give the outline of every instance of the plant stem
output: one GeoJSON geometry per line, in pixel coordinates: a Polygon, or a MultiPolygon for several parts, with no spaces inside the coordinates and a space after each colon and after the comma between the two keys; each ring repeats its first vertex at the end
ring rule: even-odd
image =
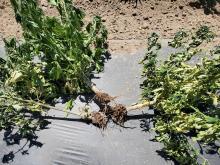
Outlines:
{"type": "MultiPolygon", "coordinates": [[[[131,111],[139,109],[152,105],[156,103],[155,99],[154,101],[146,101],[148,100],[145,101],[141,103],[129,106],[126,107],[127,112],[128,111],[131,111]]],[[[96,87],[97,86],[93,83],[90,83],[92,84],[88,85],[95,94],[98,93],[103,93],[103,91],[102,91],[96,87]]]]}
{"type": "Polygon", "coordinates": [[[208,123],[212,123],[219,122],[220,120],[217,118],[208,116],[203,113],[197,108],[193,106],[190,106],[190,109],[191,107],[194,111],[195,109],[195,112],[203,116],[208,123]]]}
{"type": "MultiPolygon", "coordinates": [[[[0,98],[7,99],[11,99],[26,103],[31,104],[33,104],[38,105],[47,109],[50,109],[63,112],[67,113],[66,112],[66,111],[60,108],[54,107],[55,106],[50,106],[50,105],[38,102],[31,100],[27,100],[15,97],[9,96],[11,97],[7,96],[0,96],[0,98]]],[[[84,116],[89,116],[90,112],[78,113],[80,112],[76,113],[78,112],[68,112],[68,114],[71,114],[79,116],[83,118],[84,118],[86,117],[84,116]]],[[[89,119],[89,117],[87,117],[85,118],[89,119]]]]}
{"type": "Polygon", "coordinates": [[[143,108],[151,105],[155,104],[155,101],[145,101],[142,103],[138,103],[140,104],[133,105],[126,107],[127,111],[131,111],[143,108]]]}

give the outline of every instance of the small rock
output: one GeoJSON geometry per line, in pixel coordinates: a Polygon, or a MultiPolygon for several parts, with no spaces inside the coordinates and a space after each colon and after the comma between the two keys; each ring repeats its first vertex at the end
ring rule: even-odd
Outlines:
{"type": "Polygon", "coordinates": [[[116,22],[116,20],[112,20],[112,24],[115,24],[116,22]]]}
{"type": "Polygon", "coordinates": [[[149,20],[149,17],[143,17],[143,20],[149,20]]]}
{"type": "Polygon", "coordinates": [[[184,17],[186,17],[186,14],[184,13],[181,15],[184,17]]]}
{"type": "Polygon", "coordinates": [[[184,6],[180,5],[182,6],[178,6],[180,7],[178,8],[182,10],[184,6]]]}
{"type": "Polygon", "coordinates": [[[173,6],[171,4],[170,7],[169,5],[167,9],[172,9],[173,6]]]}
{"type": "Polygon", "coordinates": [[[144,25],[140,28],[145,29],[149,29],[149,26],[148,25],[144,25]]]}
{"type": "Polygon", "coordinates": [[[0,9],[5,9],[5,6],[1,5],[0,4],[0,9]]]}
{"type": "Polygon", "coordinates": [[[125,13],[124,12],[120,12],[120,15],[125,15],[125,13]]]}
{"type": "Polygon", "coordinates": [[[175,14],[175,17],[178,17],[178,14],[175,14]]]}
{"type": "Polygon", "coordinates": [[[137,16],[137,13],[132,13],[132,16],[137,16]]]}
{"type": "Polygon", "coordinates": [[[161,13],[165,15],[169,13],[167,11],[163,11],[165,12],[163,12],[161,13]]]}
{"type": "Polygon", "coordinates": [[[47,3],[43,3],[42,6],[43,7],[48,7],[48,4],[47,3]]]}
{"type": "Polygon", "coordinates": [[[154,10],[154,7],[153,6],[149,7],[153,10],[154,10]]]}

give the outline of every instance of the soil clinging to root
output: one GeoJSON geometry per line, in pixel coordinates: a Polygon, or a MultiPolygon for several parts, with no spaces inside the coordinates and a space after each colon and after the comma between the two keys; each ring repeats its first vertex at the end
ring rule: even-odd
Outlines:
{"type": "Polygon", "coordinates": [[[108,119],[106,115],[104,113],[100,112],[92,112],[91,115],[91,120],[92,124],[93,124],[99,127],[100,128],[104,129],[107,125],[108,119]]]}
{"type": "Polygon", "coordinates": [[[94,99],[95,102],[101,105],[105,105],[108,104],[116,98],[117,97],[113,97],[106,93],[102,92],[96,92],[94,99]]]}
{"type": "Polygon", "coordinates": [[[123,125],[126,119],[127,113],[126,107],[124,105],[120,104],[112,103],[116,97],[113,97],[106,93],[102,92],[96,92],[95,94],[94,101],[99,107],[100,108],[98,112],[92,112],[91,115],[91,119],[93,124],[96,125],[101,128],[105,128],[106,127],[109,120],[111,120],[117,124],[122,125],[123,125]]]}

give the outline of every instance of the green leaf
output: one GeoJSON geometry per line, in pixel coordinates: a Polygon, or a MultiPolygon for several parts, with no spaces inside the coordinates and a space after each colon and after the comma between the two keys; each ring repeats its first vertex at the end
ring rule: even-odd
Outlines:
{"type": "Polygon", "coordinates": [[[197,160],[199,154],[189,140],[188,133],[192,134],[192,139],[201,141],[207,144],[211,142],[212,143],[220,139],[220,124],[219,113],[217,113],[214,107],[218,106],[220,75],[220,57],[211,57],[214,52],[207,52],[203,47],[199,47],[204,41],[209,42],[214,38],[214,34],[210,31],[208,27],[203,26],[194,32],[179,32],[175,35],[174,40],[168,44],[174,48],[181,48],[170,54],[167,60],[157,63],[157,57],[160,52],[157,50],[159,37],[153,33],[148,40],[148,46],[146,55],[142,61],[143,69],[143,76],[144,80],[141,85],[142,91],[142,100],[157,100],[151,107],[155,112],[154,123],[155,129],[158,135],[156,139],[164,144],[163,151],[169,156],[175,159],[180,164],[191,164],[196,165],[198,164],[197,160]],[[190,64],[192,57],[201,53],[201,54],[205,54],[210,58],[203,58],[201,63],[190,64]]]}
{"type": "Polygon", "coordinates": [[[53,63],[54,65],[51,70],[50,73],[49,73],[52,78],[56,80],[60,79],[62,73],[62,69],[58,62],[55,62],[53,63]]]}
{"type": "Polygon", "coordinates": [[[58,0],[48,0],[51,5],[58,6],[58,0]]]}
{"type": "Polygon", "coordinates": [[[14,84],[20,80],[22,78],[23,74],[21,72],[17,71],[13,71],[11,74],[10,78],[6,81],[5,85],[7,86],[13,84],[14,84]]]}
{"type": "MultiPolygon", "coordinates": [[[[10,40],[4,40],[5,44],[7,59],[0,59],[0,113],[0,129],[15,127],[18,128],[18,132],[26,137],[30,134],[34,135],[36,129],[40,127],[41,117],[48,110],[48,106],[41,106],[45,104],[49,105],[53,104],[52,100],[63,95],[68,96],[76,96],[80,93],[92,92],[87,85],[91,80],[91,75],[98,70],[102,69],[104,64],[103,55],[106,51],[104,46],[107,39],[107,31],[99,17],[95,17],[92,22],[88,24],[87,28],[85,29],[87,21],[83,20],[84,16],[84,12],[72,5],[72,0],[49,0],[50,3],[55,6],[59,13],[57,17],[45,15],[37,0],[10,0],[14,11],[15,18],[22,28],[23,34],[23,38],[19,41],[14,38],[10,40]],[[32,114],[36,117],[26,117],[28,113],[32,114]],[[4,96],[11,97],[5,100],[4,96]],[[26,108],[21,110],[21,106],[26,108]]],[[[67,109],[72,109],[75,97],[67,102],[67,109]]]]}
{"type": "Polygon", "coordinates": [[[68,101],[65,106],[65,111],[68,111],[72,109],[73,107],[73,103],[74,105],[73,99],[72,99],[68,101]]]}
{"type": "Polygon", "coordinates": [[[22,110],[24,107],[18,104],[14,104],[16,105],[12,105],[14,106],[12,107],[18,111],[22,110]]]}

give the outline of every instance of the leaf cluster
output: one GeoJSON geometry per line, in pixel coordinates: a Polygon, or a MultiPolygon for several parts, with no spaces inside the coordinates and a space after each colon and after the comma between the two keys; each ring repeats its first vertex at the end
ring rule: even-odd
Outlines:
{"type": "Polygon", "coordinates": [[[201,63],[191,64],[190,61],[192,61],[194,56],[204,53],[199,47],[202,43],[211,41],[214,37],[214,35],[207,26],[203,26],[193,33],[182,31],[177,33],[174,38],[169,44],[171,47],[176,48],[176,52],[169,55],[168,59],[161,64],[158,64],[158,57],[159,49],[161,46],[158,42],[158,36],[154,32],[149,39],[148,50],[144,59],[142,62],[144,67],[143,74],[144,80],[141,86],[143,91],[143,99],[156,101],[152,108],[154,108],[156,117],[154,123],[156,132],[158,133],[156,140],[163,143],[165,153],[176,160],[181,164],[198,164],[197,160],[198,152],[190,143],[188,139],[189,135],[193,139],[205,144],[215,143],[214,142],[220,139],[220,116],[219,101],[220,97],[219,93],[220,85],[220,58],[218,48],[210,52],[204,57],[201,59],[201,63]]]}
{"type": "MultiPolygon", "coordinates": [[[[93,21],[85,25],[84,17],[85,15],[82,11],[74,7],[71,0],[50,0],[50,3],[55,6],[60,16],[56,17],[46,16],[40,7],[37,0],[10,0],[14,9],[16,21],[20,24],[23,30],[23,40],[19,41],[15,39],[5,40],[6,58],[0,58],[0,129],[5,129],[12,126],[17,126],[22,130],[27,125],[35,125],[36,120],[33,120],[27,117],[27,112],[32,117],[35,112],[43,113],[47,110],[39,104],[35,104],[35,102],[44,103],[51,103],[55,98],[66,95],[75,97],[79,94],[85,92],[91,92],[90,85],[90,80],[93,73],[102,71],[106,52],[106,47],[107,31],[98,16],[94,17],[93,21]]],[[[72,100],[69,100],[67,107],[72,108],[72,100]]]]}

